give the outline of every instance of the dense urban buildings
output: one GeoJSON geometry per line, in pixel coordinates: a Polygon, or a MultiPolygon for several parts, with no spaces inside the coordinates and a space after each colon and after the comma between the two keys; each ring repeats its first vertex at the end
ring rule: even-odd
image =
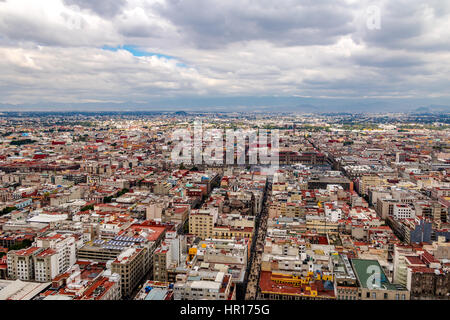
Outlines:
{"type": "MultiPolygon", "coordinates": [[[[27,114],[5,113],[0,115],[0,300],[244,300],[385,300],[450,299],[450,131],[448,114],[385,114],[381,115],[250,113],[210,113],[163,112],[146,114],[120,113],[27,114]],[[205,129],[279,130],[279,162],[277,166],[249,163],[251,147],[264,148],[260,143],[243,145],[246,163],[175,163],[172,158],[175,145],[172,136],[177,129],[185,129],[194,136],[193,127],[200,120],[205,129]]],[[[203,152],[209,144],[203,140],[199,146],[203,152]]],[[[237,148],[232,155],[237,161],[237,148]]]]}

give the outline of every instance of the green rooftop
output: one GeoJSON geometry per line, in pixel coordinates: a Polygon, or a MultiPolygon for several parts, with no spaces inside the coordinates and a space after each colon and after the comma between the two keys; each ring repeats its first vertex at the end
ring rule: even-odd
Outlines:
{"type": "Polygon", "coordinates": [[[381,289],[394,290],[403,290],[405,289],[402,285],[392,284],[388,279],[383,269],[377,260],[357,259],[351,259],[352,264],[358,280],[362,288],[368,288],[367,283],[369,278],[374,272],[374,268],[379,268],[381,276],[381,289]]]}

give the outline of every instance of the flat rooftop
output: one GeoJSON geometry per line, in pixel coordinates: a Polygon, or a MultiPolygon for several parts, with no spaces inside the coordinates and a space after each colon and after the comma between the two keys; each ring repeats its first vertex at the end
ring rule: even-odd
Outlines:
{"type": "Polygon", "coordinates": [[[385,274],[385,273],[380,264],[377,260],[359,259],[351,259],[352,264],[356,275],[361,287],[368,288],[368,283],[369,278],[374,272],[374,270],[379,270],[381,276],[380,283],[381,281],[381,286],[380,290],[386,289],[387,290],[408,290],[404,286],[397,284],[392,284],[388,279],[385,274]]]}

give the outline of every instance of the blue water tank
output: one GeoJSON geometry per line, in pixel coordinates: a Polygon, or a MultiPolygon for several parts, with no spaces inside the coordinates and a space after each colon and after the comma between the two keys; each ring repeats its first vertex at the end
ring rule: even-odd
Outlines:
{"type": "Polygon", "coordinates": [[[332,282],[328,280],[324,282],[324,288],[328,290],[333,290],[334,288],[333,282],[332,282]]]}

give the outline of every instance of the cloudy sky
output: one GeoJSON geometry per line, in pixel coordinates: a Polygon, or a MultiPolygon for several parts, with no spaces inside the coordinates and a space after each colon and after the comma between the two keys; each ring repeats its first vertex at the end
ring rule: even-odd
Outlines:
{"type": "Polygon", "coordinates": [[[379,1],[351,0],[80,0],[0,0],[0,104],[21,106],[38,105],[64,106],[103,103],[147,106],[156,110],[162,106],[200,105],[204,108],[223,105],[241,107],[245,104],[274,107],[288,100],[290,106],[341,101],[354,101],[357,105],[365,101],[376,101],[394,105],[402,101],[412,109],[427,104],[450,105],[450,0],[383,0],[379,1]]]}

